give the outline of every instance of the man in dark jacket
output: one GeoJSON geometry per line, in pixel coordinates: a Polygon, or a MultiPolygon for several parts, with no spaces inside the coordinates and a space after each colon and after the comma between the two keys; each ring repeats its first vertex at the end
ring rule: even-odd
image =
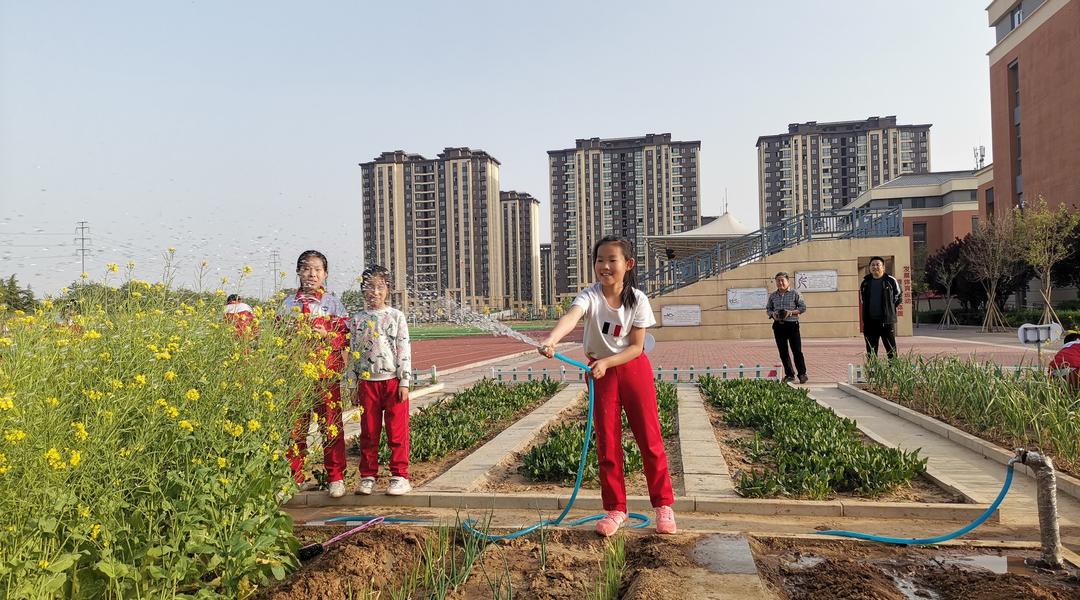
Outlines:
{"type": "Polygon", "coordinates": [[[892,360],[896,355],[895,329],[897,321],[897,308],[901,305],[903,297],[901,286],[895,278],[885,272],[885,263],[882,257],[876,256],[871,258],[869,267],[870,273],[865,276],[860,286],[860,292],[864,339],[865,339],[867,356],[877,356],[879,340],[883,342],[888,358],[892,360]]]}

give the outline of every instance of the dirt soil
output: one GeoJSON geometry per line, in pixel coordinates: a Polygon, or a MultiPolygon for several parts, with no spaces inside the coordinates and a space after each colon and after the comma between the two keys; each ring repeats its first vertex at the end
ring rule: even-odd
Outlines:
{"type": "MultiPolygon", "coordinates": [[[[518,470],[522,464],[524,455],[533,447],[546,441],[550,428],[563,423],[584,422],[585,417],[579,413],[583,402],[575,402],[561,413],[558,419],[535,436],[532,443],[520,452],[511,454],[489,472],[486,482],[480,487],[478,491],[506,493],[536,493],[569,495],[573,488],[567,485],[533,481],[520,474],[518,470]]],[[[682,475],[681,449],[677,434],[664,439],[664,446],[674,490],[677,496],[682,494],[684,487],[682,475]]],[[[625,476],[626,494],[633,496],[649,496],[644,471],[636,472],[625,476]]],[[[598,480],[583,482],[582,489],[599,491],[600,487],[598,480]]],[[[631,435],[627,429],[623,434],[631,435]]]]}
{"type": "MultiPolygon", "coordinates": [[[[326,553],[311,560],[282,583],[259,593],[257,597],[266,600],[277,600],[363,598],[370,591],[396,588],[418,560],[425,540],[433,535],[431,529],[420,527],[392,527],[376,526],[330,547],[326,553]]],[[[321,542],[347,529],[342,527],[299,527],[296,532],[301,546],[315,542],[321,542]]]]}
{"type": "Polygon", "coordinates": [[[1022,565],[1024,559],[1037,557],[1039,552],[1032,550],[950,547],[899,547],[854,542],[799,540],[779,538],[751,538],[751,545],[760,575],[770,589],[780,597],[792,600],[815,599],[884,600],[903,600],[913,598],[937,598],[943,600],[1071,600],[1080,599],[1080,582],[1075,573],[1054,574],[1022,565]],[[996,573],[986,565],[999,563],[1008,572],[996,573]]]}
{"type": "MultiPolygon", "coordinates": [[[[860,387],[890,401],[920,412],[930,417],[948,424],[970,434],[992,443],[1011,453],[1017,447],[1035,448],[1040,446],[1034,437],[1024,440],[1020,440],[996,430],[985,430],[973,427],[965,421],[955,416],[943,413],[934,407],[916,399],[903,398],[898,395],[887,390],[873,388],[863,383],[860,387]]],[[[1066,459],[1055,455],[1053,460],[1055,469],[1071,476],[1080,478],[1080,461],[1066,459]]],[[[1047,451],[1052,453],[1052,448],[1047,451]]]]}
{"type": "MultiPolygon", "coordinates": [[[[767,467],[767,463],[751,461],[745,448],[738,444],[739,440],[754,438],[754,429],[733,427],[726,424],[720,411],[705,402],[706,410],[710,417],[721,450],[734,483],[738,473],[767,467]]],[[[967,503],[966,498],[942,489],[924,475],[911,480],[907,486],[898,488],[889,493],[872,497],[860,496],[850,493],[835,493],[828,499],[864,499],[879,502],[955,503],[967,503]]],[[[862,440],[867,443],[875,443],[864,435],[862,440]]]]}
{"type": "MultiPolygon", "coordinates": [[[[513,585],[513,598],[581,600],[596,591],[607,540],[598,537],[588,527],[574,530],[554,529],[515,540],[489,544],[464,583],[446,597],[455,600],[493,598],[498,588],[505,598],[507,581],[513,585]]],[[[400,589],[420,559],[424,542],[434,536],[433,530],[421,527],[385,526],[379,525],[342,542],[306,564],[282,583],[260,592],[257,597],[264,600],[309,600],[376,597],[390,597],[390,591],[400,589]]],[[[688,553],[700,535],[660,536],[625,529],[626,561],[619,597],[645,599],[676,597],[669,594],[683,588],[679,570],[694,567],[688,553]]],[[[296,532],[302,544],[326,539],[344,529],[327,527],[301,527],[296,532]]]]}

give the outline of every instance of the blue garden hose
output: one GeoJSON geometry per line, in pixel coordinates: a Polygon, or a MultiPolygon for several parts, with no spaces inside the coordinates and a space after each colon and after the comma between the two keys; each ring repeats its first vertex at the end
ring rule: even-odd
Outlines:
{"type": "MultiPolygon", "coordinates": [[[[508,540],[527,535],[543,527],[557,526],[561,525],[574,504],[582,483],[584,468],[587,460],[593,425],[594,397],[594,382],[592,377],[586,377],[588,384],[588,404],[585,436],[573,491],[567,504],[560,515],[553,519],[544,519],[532,525],[508,534],[498,535],[492,535],[477,530],[474,526],[476,520],[468,519],[463,524],[463,528],[471,533],[488,541],[508,540]]],[[[638,513],[628,513],[628,517],[640,522],[629,527],[634,528],[642,528],[647,526],[652,522],[648,516],[638,513]]],[[[571,527],[602,519],[606,514],[598,514],[569,521],[564,524],[571,527]]],[[[573,366],[578,367],[587,373],[591,370],[588,365],[556,353],[554,357],[573,366]]]]}
{"type": "Polygon", "coordinates": [[[1014,463],[1020,459],[1014,458],[1008,462],[1005,480],[1001,490],[996,498],[983,514],[966,526],[949,534],[930,538],[895,538],[843,530],[834,530],[818,531],[817,534],[839,536],[899,545],[927,545],[940,543],[963,535],[978,527],[996,511],[1006,495],[1011,485],[1014,471],[1014,463]]]}

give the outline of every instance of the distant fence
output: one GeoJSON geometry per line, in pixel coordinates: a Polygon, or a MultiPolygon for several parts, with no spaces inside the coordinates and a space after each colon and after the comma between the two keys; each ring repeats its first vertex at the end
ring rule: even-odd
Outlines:
{"type": "MultiPolygon", "coordinates": [[[[691,383],[703,376],[715,377],[722,379],[758,379],[779,380],[782,376],[782,365],[766,366],[759,364],[751,366],[740,364],[736,367],[730,367],[725,363],[718,368],[712,367],[696,368],[692,366],[681,369],[677,367],[665,369],[661,367],[654,368],[654,378],[658,381],[667,380],[676,383],[691,383]]],[[[547,369],[519,368],[507,369],[491,367],[491,378],[500,381],[530,381],[534,379],[549,379],[561,381],[584,381],[584,372],[579,369],[569,369],[564,366],[557,369],[547,369]]]]}

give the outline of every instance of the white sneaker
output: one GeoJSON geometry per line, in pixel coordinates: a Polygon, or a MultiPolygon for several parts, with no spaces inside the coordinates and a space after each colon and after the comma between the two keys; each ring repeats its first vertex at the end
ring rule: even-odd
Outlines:
{"type": "Polygon", "coordinates": [[[386,494],[392,496],[398,496],[406,494],[412,490],[412,487],[408,479],[401,477],[395,476],[391,478],[386,494]]]}
{"type": "Polygon", "coordinates": [[[372,495],[376,481],[375,477],[363,477],[361,480],[357,489],[356,493],[362,495],[372,495]]]}
{"type": "Polygon", "coordinates": [[[346,489],[343,480],[338,480],[329,483],[329,496],[332,498],[340,498],[344,496],[346,492],[346,489]]]}

